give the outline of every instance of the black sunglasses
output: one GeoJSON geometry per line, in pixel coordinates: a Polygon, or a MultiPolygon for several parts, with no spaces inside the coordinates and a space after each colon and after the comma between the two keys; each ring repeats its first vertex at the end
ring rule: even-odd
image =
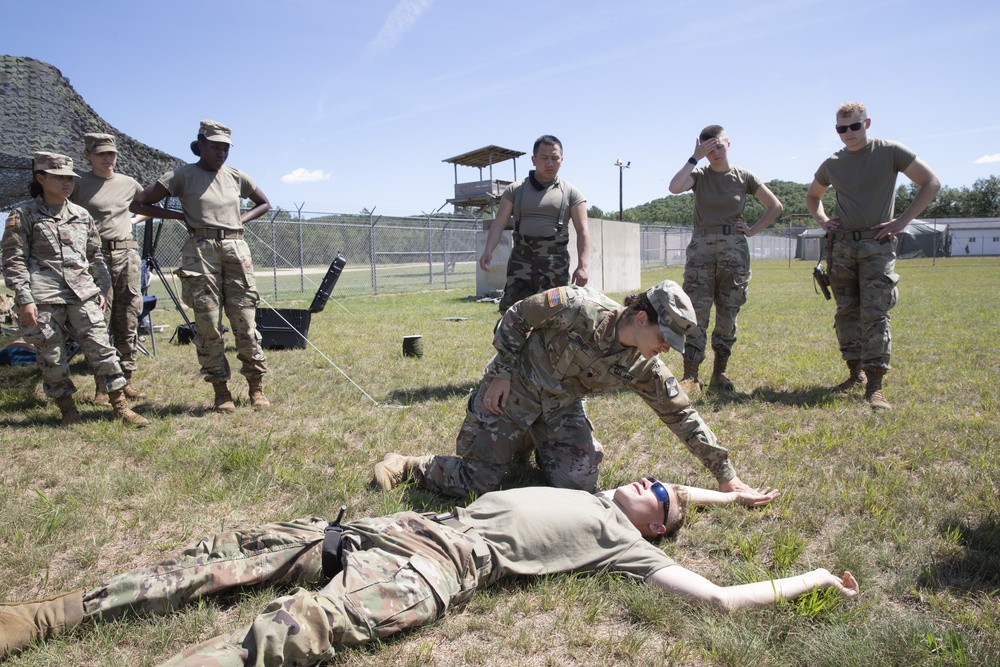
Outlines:
{"type": "Polygon", "coordinates": [[[670,498],[666,488],[663,484],[651,476],[646,477],[646,479],[651,482],[651,489],[658,501],[664,503],[664,520],[666,521],[667,514],[669,510],[670,502],[670,498]]]}
{"type": "Polygon", "coordinates": [[[836,125],[835,128],[838,134],[845,134],[848,130],[853,131],[858,131],[864,126],[865,120],[864,120],[846,125],[836,125]]]}

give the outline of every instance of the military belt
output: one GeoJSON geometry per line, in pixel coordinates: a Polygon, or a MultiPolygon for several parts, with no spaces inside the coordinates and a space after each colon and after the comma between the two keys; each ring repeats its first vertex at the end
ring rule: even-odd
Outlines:
{"type": "Polygon", "coordinates": [[[866,230],[837,230],[828,232],[833,238],[838,240],[847,239],[853,240],[874,239],[879,232],[883,231],[880,229],[868,229],[866,230]]]}
{"type": "Polygon", "coordinates": [[[432,513],[424,515],[432,520],[469,536],[475,539],[475,544],[473,552],[477,569],[481,569],[490,562],[491,556],[489,549],[486,543],[473,527],[461,522],[455,512],[448,512],[446,513],[432,513]]]}
{"type": "Polygon", "coordinates": [[[517,232],[513,232],[513,239],[515,243],[521,243],[527,245],[556,242],[560,245],[568,245],[568,234],[556,235],[543,237],[535,236],[526,236],[517,232]]]}
{"type": "Polygon", "coordinates": [[[724,225],[701,227],[695,227],[692,232],[693,237],[694,236],[713,234],[730,235],[736,232],[734,225],[724,225]]]}
{"type": "Polygon", "coordinates": [[[237,240],[245,238],[243,229],[237,230],[213,228],[210,229],[202,228],[191,231],[193,236],[209,239],[226,240],[237,240]]]}
{"type": "Polygon", "coordinates": [[[133,240],[120,240],[116,241],[112,240],[102,240],[102,250],[106,251],[125,250],[133,249],[138,250],[139,246],[137,242],[133,240]]]}

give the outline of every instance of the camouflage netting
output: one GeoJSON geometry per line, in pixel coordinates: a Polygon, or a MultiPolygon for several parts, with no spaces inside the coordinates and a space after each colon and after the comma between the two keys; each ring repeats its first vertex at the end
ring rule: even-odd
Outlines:
{"type": "Polygon", "coordinates": [[[78,171],[86,171],[89,166],[83,156],[83,135],[88,132],[102,132],[115,135],[119,154],[117,171],[131,176],[145,186],[170,168],[181,165],[184,161],[141,143],[113,128],[96,113],[73,88],[60,71],[51,65],[31,58],[0,55],[0,174],[0,210],[6,210],[14,204],[29,198],[28,187],[31,177],[31,154],[35,151],[51,151],[71,156],[78,171]]]}

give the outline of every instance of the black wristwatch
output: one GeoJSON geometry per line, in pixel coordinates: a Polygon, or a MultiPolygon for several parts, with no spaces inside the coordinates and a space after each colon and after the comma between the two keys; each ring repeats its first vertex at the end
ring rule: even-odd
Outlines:
{"type": "Polygon", "coordinates": [[[688,158],[687,162],[693,165],[697,165],[698,162],[693,156],[688,158]]]}

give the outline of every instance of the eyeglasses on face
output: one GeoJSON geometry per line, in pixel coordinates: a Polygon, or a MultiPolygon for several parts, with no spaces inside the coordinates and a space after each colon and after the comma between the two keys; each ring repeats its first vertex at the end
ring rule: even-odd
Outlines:
{"type": "Polygon", "coordinates": [[[666,516],[670,503],[670,497],[664,485],[653,477],[649,476],[645,478],[652,484],[650,488],[656,497],[658,501],[664,503],[664,515],[666,516]]]}
{"type": "Polygon", "coordinates": [[[845,134],[848,130],[853,131],[857,131],[861,129],[867,119],[866,119],[847,125],[836,125],[835,128],[838,134],[845,134]]]}

